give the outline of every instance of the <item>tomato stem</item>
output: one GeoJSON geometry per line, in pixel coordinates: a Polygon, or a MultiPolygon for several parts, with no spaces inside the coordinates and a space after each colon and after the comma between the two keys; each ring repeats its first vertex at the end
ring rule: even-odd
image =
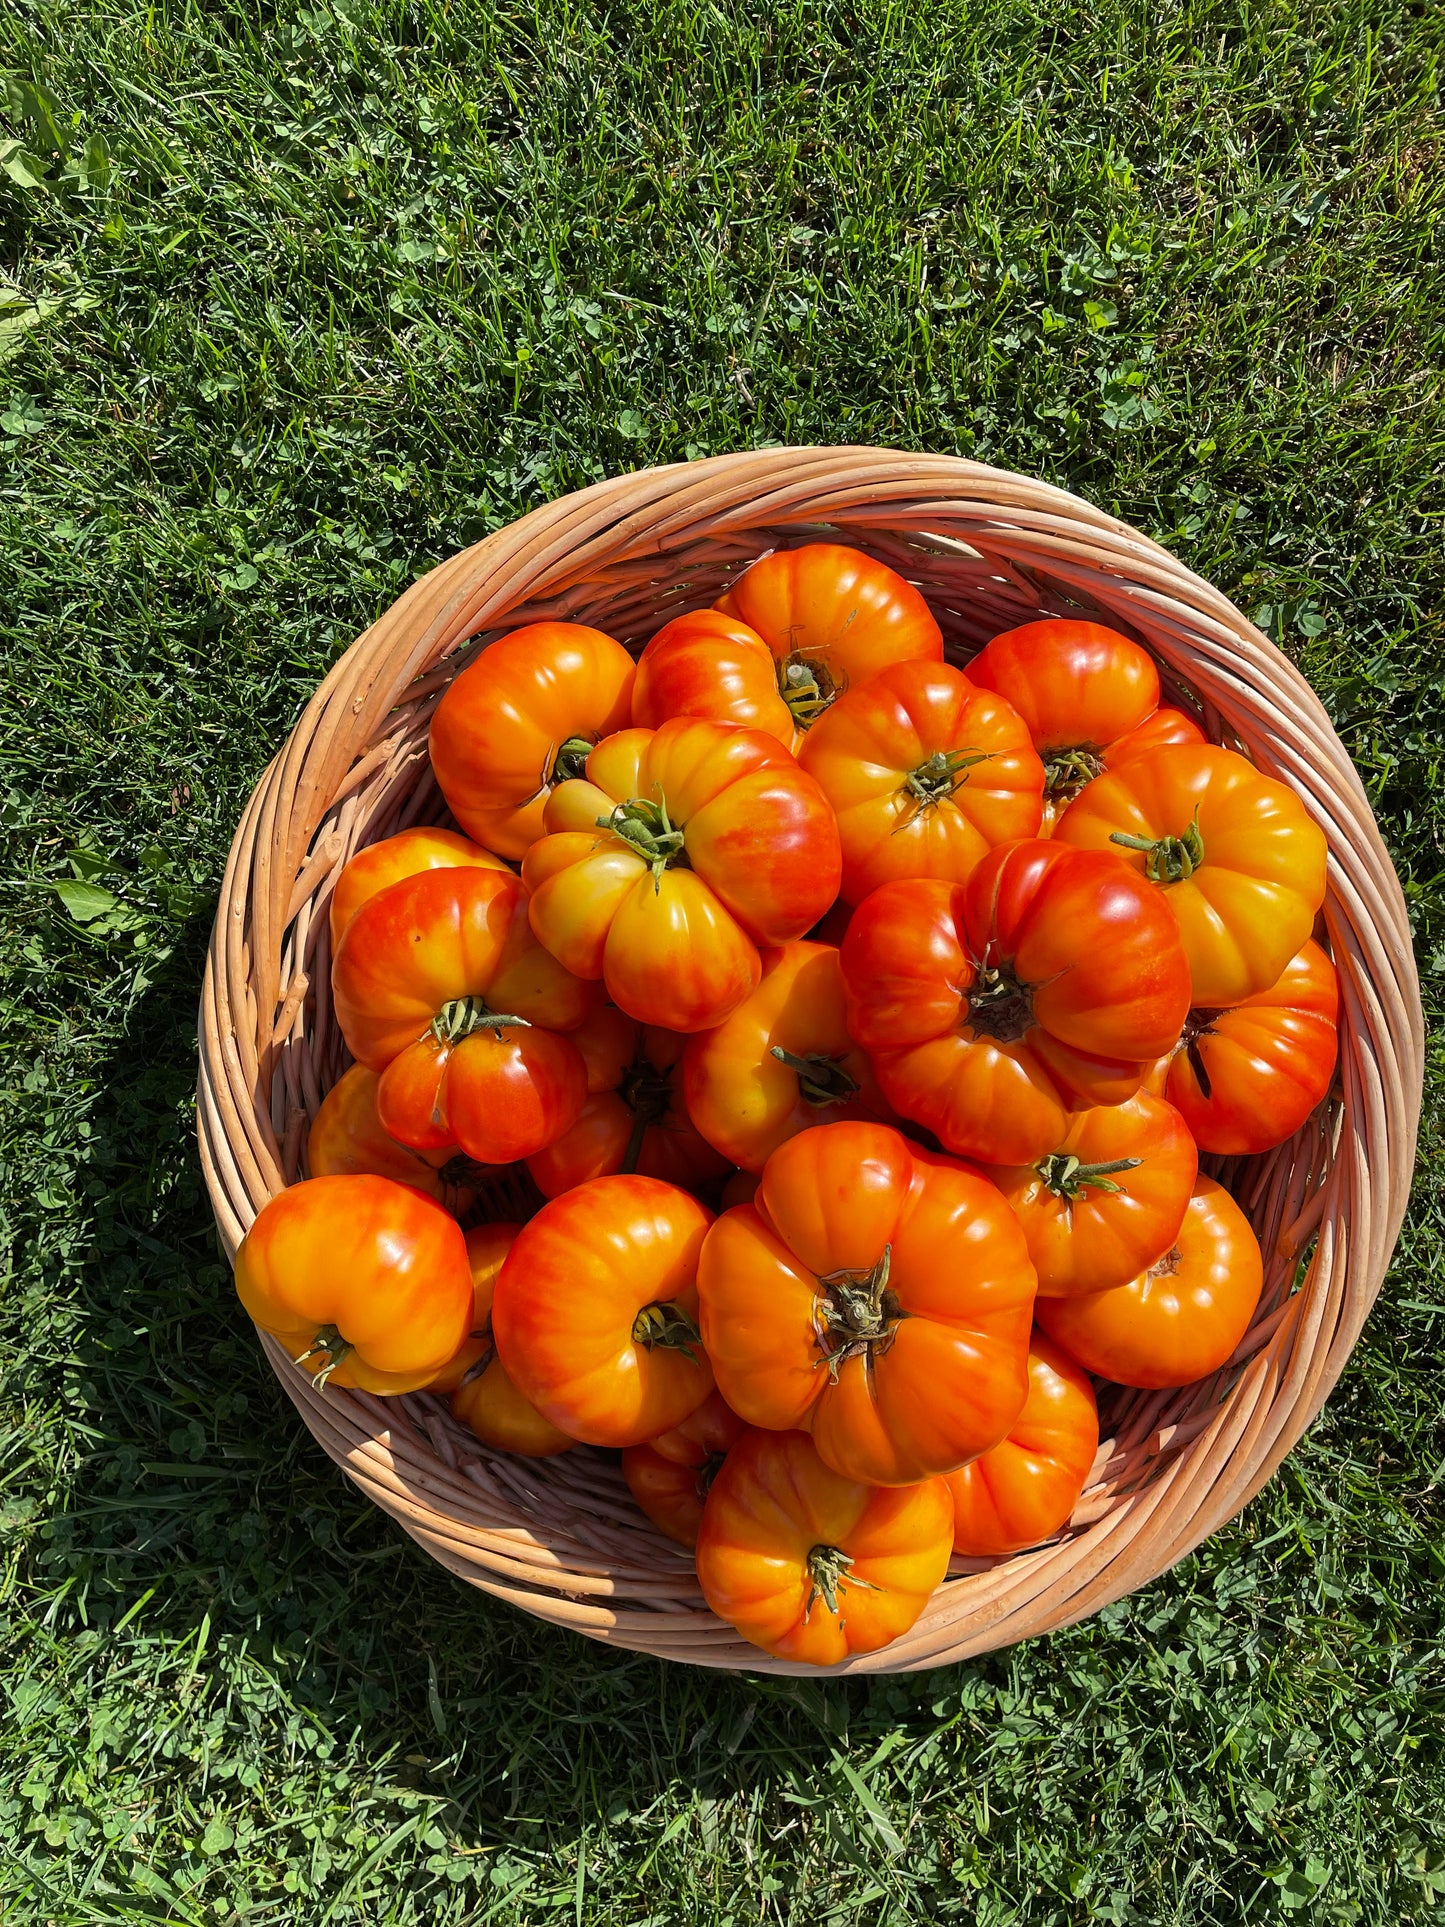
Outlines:
{"type": "Polygon", "coordinates": [[[665,801],[634,798],[618,804],[608,816],[597,818],[597,825],[612,832],[636,851],[652,869],[656,889],[660,890],[661,875],[670,866],[688,867],[684,844],[684,830],[671,824],[665,801]]]}
{"type": "Polygon", "coordinates": [[[844,1582],[863,1590],[880,1591],[879,1586],[852,1575],[853,1558],[840,1548],[821,1542],[810,1549],[805,1561],[810,1581],[810,1590],[804,1610],[805,1619],[809,1617],[816,1602],[821,1598],[829,1611],[836,1616],[839,1611],[838,1595],[844,1582]]]}
{"type": "Polygon", "coordinates": [[[1200,1039],[1213,1033],[1214,1022],[1224,1013],[1222,1008],[1201,1008],[1190,1010],[1183,1027],[1179,1048],[1183,1049],[1196,1078],[1202,1096],[1207,1102],[1212,1094],[1212,1084],[1200,1045],[1200,1039]]]}
{"type": "Polygon", "coordinates": [[[627,1174],[635,1173],[646,1131],[663,1122],[672,1100],[672,1075],[656,1067],[640,1053],[618,1087],[618,1094],[634,1115],[621,1172],[627,1174]]]}
{"type": "Polygon", "coordinates": [[[353,1348],[335,1325],[326,1325],[318,1329],[308,1349],[296,1357],[297,1366],[304,1366],[306,1361],[320,1354],[326,1354],[326,1362],[312,1377],[316,1390],[323,1390],[332,1373],[353,1348]]]}
{"type": "Polygon", "coordinates": [[[891,1243],[871,1268],[836,1270],[818,1278],[819,1294],[814,1303],[815,1341],[820,1351],[819,1364],[826,1365],[832,1382],[836,1384],[840,1368],[849,1358],[888,1348],[903,1312],[896,1294],[889,1287],[891,1243]]]}
{"type": "Polygon", "coordinates": [[[1146,854],[1145,875],[1152,883],[1165,884],[1188,880],[1205,861],[1204,845],[1199,827],[1199,809],[1197,805],[1190,825],[1180,836],[1168,835],[1155,839],[1116,832],[1111,834],[1110,841],[1118,846],[1146,854]]]}
{"type": "Polygon", "coordinates": [[[695,1357],[694,1349],[700,1342],[700,1331],[695,1321],[678,1304],[654,1302],[642,1308],[636,1316],[632,1329],[632,1340],[650,1350],[655,1348],[676,1349],[695,1357]]]}
{"type": "Polygon", "coordinates": [[[777,681],[780,696],[788,708],[797,727],[807,730],[843,692],[823,662],[794,653],[778,664],[777,681]]]}
{"type": "Polygon", "coordinates": [[[911,799],[907,815],[895,828],[903,828],[925,809],[934,807],[946,800],[964,783],[971,768],[989,759],[991,753],[966,748],[950,751],[937,750],[909,773],[898,794],[911,799]]]}
{"type": "Polygon", "coordinates": [[[546,782],[549,787],[568,781],[584,777],[588,757],[595,745],[593,741],[581,736],[573,736],[564,741],[557,749],[551,763],[546,782]]]}
{"type": "Polygon", "coordinates": [[[1057,802],[1072,800],[1085,786],[1103,772],[1102,752],[1096,744],[1084,743],[1070,748],[1056,750],[1044,759],[1046,796],[1057,802]]]}
{"type": "Polygon", "coordinates": [[[1177,1244],[1146,1271],[1147,1278],[1159,1278],[1178,1275],[1183,1262],[1183,1252],[1177,1244]]]}
{"type": "Polygon", "coordinates": [[[1040,1160],[1035,1167],[1046,1188],[1056,1196],[1072,1202],[1080,1197],[1087,1186],[1109,1193],[1118,1193],[1123,1187],[1112,1181],[1114,1174],[1134,1169],[1143,1161],[1138,1158],[1127,1158],[1091,1164],[1082,1163],[1074,1154],[1053,1153],[1040,1160]]]}
{"type": "Polygon", "coordinates": [[[809,1105],[819,1108],[832,1104],[844,1102],[858,1092],[859,1084],[844,1067],[841,1058],[820,1053],[798,1056],[779,1046],[772,1046],[770,1054],[794,1072],[798,1080],[800,1094],[809,1105]]]}
{"type": "Polygon", "coordinates": [[[1002,1042],[1012,1042],[1022,1037],[1034,1024],[1033,987],[1019,979],[1009,961],[990,962],[983,959],[972,959],[975,978],[966,995],[967,1023],[977,1033],[1002,1042]]]}
{"type": "Polygon", "coordinates": [[[492,1011],[481,996],[467,996],[449,1001],[438,1012],[428,1029],[440,1044],[455,1045],[477,1030],[485,1028],[493,1031],[499,1042],[506,1027],[532,1027],[530,1021],[516,1015],[492,1011]]]}

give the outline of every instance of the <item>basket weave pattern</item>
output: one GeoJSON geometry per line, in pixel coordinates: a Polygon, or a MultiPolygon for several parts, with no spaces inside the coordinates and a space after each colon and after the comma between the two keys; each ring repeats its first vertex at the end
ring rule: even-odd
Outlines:
{"type": "MultiPolygon", "coordinates": [[[[1205,729],[1296,789],[1329,838],[1331,856],[1324,919],[1341,986],[1340,1064],[1335,1094],[1290,1142],[1260,1159],[1210,1164],[1236,1192],[1265,1250],[1265,1288],[1253,1326],[1228,1367],[1183,1391],[1105,1393],[1099,1454],[1069,1528],[1050,1546],[997,1561],[960,1561],[909,1635],[837,1671],[896,1672],[949,1663],[1080,1619],[1156,1576],[1231,1518],[1264,1483],[1325,1401],[1380,1287],[1406,1205],[1422,1076],[1423,1029],[1403,898],[1359,780],[1320,703],[1288,661],[1222,596],[1153,542],[1064,491],[957,458],[842,448],[767,450],[623,476],[550,504],[440,566],[406,592],[333,668],[248,802],[229,859],[203,987],[198,1121],[202,1159],[222,1240],[231,1257],[257,1211],[279,1188],[303,1175],[306,1125],[349,1060],[329,1002],[328,896],[353,851],[410,824],[446,817],[426,756],[429,717],[448,680],[497,634],[546,615],[591,623],[637,649],[669,617],[715,601],[739,567],[772,548],[834,538],[874,553],[923,588],[959,664],[997,632],[1042,614],[1090,614],[1139,638],[1157,655],[1167,687],[1201,710],[1205,729]]],[[[314,1384],[266,1337],[267,1357],[313,1435],[356,1483],[456,1575],[545,1619],[637,1650],[714,1666],[786,1673],[813,1670],[764,1657],[706,1610],[687,1554],[658,1535],[633,1507],[614,1459],[587,1448],[541,1462],[490,1453],[430,1395],[384,1400],[314,1384]]]]}

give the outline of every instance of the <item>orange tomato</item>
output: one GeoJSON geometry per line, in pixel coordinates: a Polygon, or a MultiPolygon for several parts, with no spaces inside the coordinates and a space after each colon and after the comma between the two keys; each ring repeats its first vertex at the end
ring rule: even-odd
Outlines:
{"type": "Polygon", "coordinates": [[[519,1224],[498,1222],[476,1226],[465,1234],[473,1288],[471,1329],[457,1352],[426,1389],[451,1395],[452,1412],[484,1442],[493,1448],[528,1457],[554,1456],[571,1449],[575,1441],[550,1423],[519,1393],[497,1356],[490,1325],[496,1280],[520,1229],[519,1224]]]}
{"type": "Polygon", "coordinates": [[[1039,1300],[1035,1313],[1043,1330],[1090,1372],[1123,1385],[1152,1390],[1185,1385],[1209,1375],[1229,1360],[1248,1330],[1261,1294],[1263,1271],[1259,1244],[1243,1212],[1223,1187],[1202,1175],[1197,1182],[1174,1247],[1162,1258],[1130,1283],[1083,1297],[1039,1300]]]}
{"type": "Polygon", "coordinates": [[[659,1181],[633,1174],[594,1178],[547,1203],[518,1235],[496,1284],[492,1324],[500,1357],[518,1390],[561,1430],[588,1443],[617,1447],[642,1443],[678,1425],[705,1400],[714,1380],[699,1340],[696,1274],[699,1254],[712,1216],[692,1195],[659,1181]]]}
{"type": "Polygon", "coordinates": [[[762,638],[776,664],[777,687],[798,728],[806,731],[841,693],[865,683],[890,664],[918,660],[942,662],[942,634],[921,594],[890,567],[844,545],[816,543],[768,554],[749,566],[714,608],[748,626],[762,638]]]}
{"type": "Polygon", "coordinates": [[[1003,1443],[947,1478],[955,1508],[954,1550],[973,1558],[1001,1555],[1037,1545],[1053,1536],[1069,1521],[1097,1454],[1099,1438],[1098,1404],[1088,1375],[1066,1354],[1037,1332],[1030,1346],[1028,1395],[1018,1420],[1003,1443]]]}
{"type": "Polygon", "coordinates": [[[549,1199],[593,1177],[635,1171],[690,1190],[725,1175],[730,1165],[698,1132],[688,1114],[683,1095],[682,1051],[686,1040],[677,1033],[642,1025],[611,1006],[599,1006],[571,1036],[587,1062],[588,1096],[577,1121],[553,1143],[527,1160],[527,1167],[540,1191],[549,1199]]]}
{"type": "Polygon", "coordinates": [[[503,860],[461,834],[428,826],[409,829],[359,850],[343,868],[332,893],[329,914],[333,953],[352,917],[363,903],[393,883],[422,871],[439,868],[473,867],[503,871],[509,869],[503,860]]]}
{"type": "Polygon", "coordinates": [[[1091,782],[1067,808],[1054,831],[1058,840],[1086,850],[1115,850],[1164,895],[1177,920],[1191,970],[1194,1004],[1227,1008],[1271,986],[1308,937],[1325,892],[1327,847],[1324,835],[1291,789],[1263,775],[1240,754],[1211,744],[1162,748],[1132,758],[1091,782]]]}
{"type": "Polygon", "coordinates": [[[450,685],[436,708],[430,728],[430,753],[435,776],[457,821],[478,842],[506,857],[519,858],[542,832],[543,807],[553,786],[577,774],[592,744],[629,723],[635,664],[621,644],[595,629],[569,622],[543,621],[523,627],[491,643],[450,685]]]}
{"type": "Polygon", "coordinates": [[[1127,1283],[1169,1250],[1178,1234],[1197,1174],[1197,1148],[1182,1118],[1172,1106],[1142,1090],[1123,1105],[1091,1108],[1074,1116],[1056,1148],[1029,1165],[988,1169],[1022,1225],[1036,1272],[1040,1297],[1070,1297],[1127,1283]]]}
{"type": "Polygon", "coordinates": [[[653,730],[672,717],[699,716],[766,732],[793,752],[799,735],[791,712],[779,691],[776,665],[766,642],[748,625],[708,608],[674,618],[653,636],[639,658],[632,705],[632,719],[635,725],[653,730]]]}
{"type": "Polygon", "coordinates": [[[1180,1110],[1202,1149],[1221,1154],[1252,1154],[1266,1150],[1292,1136],[1326,1095],[1333,1077],[1337,1054],[1338,986],[1334,965],[1312,939],[1290,960],[1276,983],[1229,1009],[1194,1009],[1187,1020],[1180,1046],[1168,1063],[1166,1089],[1170,1101],[1180,1110]]]}
{"type": "Polygon", "coordinates": [[[461,868],[425,871],[392,884],[365,902],[350,921],[332,965],[334,1007],[348,1046],[360,1061],[381,1074],[377,1112],[388,1134],[422,1150],[456,1144],[470,1157],[486,1163],[507,1163],[541,1149],[575,1121],[587,1097],[585,1065],[575,1046],[559,1033],[578,1027],[594,995],[541,948],[529,929],[526,886],[511,872],[461,868]]]}
{"type": "Polygon", "coordinates": [[[855,912],[841,955],[850,1031],[870,1054],[882,1093],[896,1112],[930,1129],[949,1150],[994,1164],[1030,1164],[1059,1146],[1075,1109],[1124,1102],[1138,1089],[1147,1063],[1176,1040],[1189,1003],[1188,973],[1176,926],[1156,893],[1121,862],[1044,840],[1007,845],[987,857],[966,886],[921,879],[884,885],[855,912]]]}
{"type": "Polygon", "coordinates": [[[377,1075],[361,1064],[353,1064],[329,1091],[311,1125],[307,1141],[307,1161],[310,1177],[369,1173],[414,1185],[457,1215],[467,1207],[472,1195],[468,1189],[447,1183],[441,1172],[458,1152],[455,1146],[440,1147],[423,1154],[393,1139],[382,1127],[376,1109],[377,1075]]]}
{"type": "Polygon", "coordinates": [[[880,1489],[842,1476],[828,1466],[804,1433],[751,1431],[733,1446],[710,1488],[698,1536],[695,1564],[707,1605],[752,1644],[785,1660],[827,1666],[886,1646],[913,1626],[946,1573],[953,1537],[953,1503],[946,1482],[937,1478],[902,1488],[880,1489]]]}
{"type": "Polygon", "coordinates": [[[698,1409],[678,1426],[649,1442],[626,1448],[622,1454],[622,1470],[630,1491],[647,1518],[668,1537],[688,1547],[695,1547],[707,1492],[728,1451],[746,1429],[715,1389],[698,1409]]]}
{"type": "Polygon", "coordinates": [[[531,926],[553,955],[580,978],[603,979],[614,1004],[640,1021],[687,1033],[718,1024],[760,980],[759,949],[800,936],[836,896],[840,869],[837,829],[825,797],[774,738],[712,721],[681,717],[652,732],[631,729],[609,738],[588,757],[587,778],[559,786],[547,804],[547,835],[527,853],[523,874],[532,891],[531,926]]]}
{"type": "Polygon", "coordinates": [[[760,985],[716,1028],[691,1038],[683,1057],[683,1085],[688,1113],[700,1134],[732,1163],[759,1172],[777,1146],[806,1128],[854,1116],[889,1121],[893,1115],[879,1092],[867,1056],[849,1036],[839,953],[829,945],[798,941],[765,954],[760,985]]]}
{"type": "Polygon", "coordinates": [[[235,1284],[241,1303],[256,1325],[276,1337],[299,1365],[318,1380],[381,1394],[403,1393],[425,1386],[460,1346],[468,1327],[474,1297],[463,1234],[453,1217],[415,1188],[373,1175],[337,1175],[301,1181],[271,1199],[257,1216],[236,1257],[235,1284]]]}
{"type": "Polygon", "coordinates": [[[724,1398],[748,1423],[775,1430],[808,1429],[824,1461],[845,1477],[896,1486],[954,1468],[1000,1441],[1022,1407],[1035,1278],[1021,1231],[996,1188],[976,1171],[926,1153],[884,1125],[846,1122],[811,1129],[787,1141],[767,1160],[755,1200],[724,1213],[707,1236],[698,1273],[703,1340],[724,1398]]]}
{"type": "Polygon", "coordinates": [[[907,662],[882,671],[838,699],[808,734],[799,755],[800,764],[818,783],[837,815],[842,854],[841,895],[853,905],[884,882],[913,876],[963,881],[992,846],[1037,834],[1042,816],[1043,767],[1021,719],[1004,699],[974,686],[962,673],[943,663],[907,662]]]}

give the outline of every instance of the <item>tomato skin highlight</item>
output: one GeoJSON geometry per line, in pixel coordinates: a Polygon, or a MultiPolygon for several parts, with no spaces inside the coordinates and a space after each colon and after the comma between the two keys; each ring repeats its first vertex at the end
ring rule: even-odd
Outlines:
{"type": "Polygon", "coordinates": [[[1000,1556],[1042,1543],[1061,1529],[1071,1516],[1098,1452],[1099,1424],[1096,1397],[1087,1372],[1045,1336],[1035,1332],[1028,1360],[1029,1390],[1023,1410],[1006,1439],[988,1453],[947,1477],[955,1508],[954,1551],[968,1557],[1000,1556]]]}
{"type": "Polygon", "coordinates": [[[727,1452],[747,1429],[715,1389],[697,1410],[676,1427],[653,1440],[623,1449],[622,1468],[628,1487],[641,1510],[664,1535],[690,1548],[696,1545],[707,1492],[727,1452]]]}
{"type": "Polygon", "coordinates": [[[1192,977],[1192,1002],[1199,1007],[1231,1007],[1271,986],[1308,939],[1326,889],[1327,840],[1292,789],[1265,776],[1239,754],[1212,744],[1161,748],[1135,757],[1092,781],[1067,808],[1055,827],[1055,839],[1082,849],[1115,851],[1158,890],[1178,922],[1192,977]]]}
{"type": "Polygon", "coordinates": [[[752,1430],[734,1444],[708,1492],[695,1554],[698,1576],[708,1606],[753,1645],[783,1659],[825,1667],[884,1647],[910,1629],[946,1573],[953,1537],[953,1502],[945,1480],[933,1479],[907,1487],[877,1488],[841,1477],[823,1462],[806,1434],[752,1430]]]}
{"type": "Polygon", "coordinates": [[[499,857],[462,835],[432,826],[414,827],[358,850],[344,868],[333,890],[329,910],[333,954],[353,916],[369,899],[394,882],[429,869],[463,867],[490,869],[510,873],[508,865],[499,857]]]}
{"type": "Polygon", "coordinates": [[[385,1395],[422,1388],[457,1350],[467,1331],[474,1298],[463,1233],[448,1212],[411,1186],[373,1175],[340,1175],[307,1179],[276,1195],[259,1213],[236,1256],[236,1291],[253,1322],[277,1338],[303,1368],[328,1383],[385,1395]]]}
{"type": "Polygon", "coordinates": [[[1229,1009],[1195,1011],[1186,1023],[1185,1040],[1169,1060],[1165,1088],[1170,1101],[1180,1110],[1202,1149],[1224,1155],[1256,1154],[1283,1142],[1302,1126],[1330,1089],[1338,1054],[1338,984],[1335,967],[1312,939],[1290,961],[1275,984],[1229,1009]]]}
{"type": "Polygon", "coordinates": [[[1173,1252],[1127,1285],[1081,1297],[1038,1300],[1036,1315],[1040,1327],[1085,1369],[1120,1384],[1152,1391],[1194,1383],[1227,1363],[1248,1330],[1262,1291],[1263,1267],[1258,1241],[1239,1206],[1223,1187],[1203,1175],[1198,1179],[1173,1252]]]}
{"type": "Polygon", "coordinates": [[[596,742],[629,724],[635,668],[623,646],[598,630],[567,622],[544,621],[528,625],[494,641],[449,685],[434,713],[430,730],[430,754],[436,778],[456,819],[473,839],[502,856],[519,859],[542,832],[543,805],[559,776],[555,759],[570,741],[596,742]]]}
{"type": "Polygon", "coordinates": [[[639,1444],[681,1423],[709,1394],[714,1378],[697,1334],[697,1263],[712,1214],[690,1194],[654,1179],[622,1174],[595,1178],[546,1203],[518,1235],[496,1284],[492,1327],[502,1363],[521,1393],[561,1430],[586,1443],[614,1446],[639,1444]]]}

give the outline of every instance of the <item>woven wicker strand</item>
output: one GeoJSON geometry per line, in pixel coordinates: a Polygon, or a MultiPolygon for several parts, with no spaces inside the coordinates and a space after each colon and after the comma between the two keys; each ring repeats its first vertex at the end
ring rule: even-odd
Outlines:
{"type": "MultiPolygon", "coordinates": [[[[1334,1095],[1288,1144],[1258,1160],[1218,1162],[1261,1235],[1266,1288],[1252,1330],[1224,1370],[1179,1392],[1106,1394],[1101,1450],[1070,1525],[1052,1544],[1004,1560],[960,1562],[907,1636],[836,1671],[892,1672],[942,1665],[1077,1621],[1154,1578],[1227,1521],[1261,1488],[1321,1407],[1349,1355],[1385,1275],[1408,1197],[1423,1067],[1423,1026],[1404,900],[1356,772],[1307,682],[1226,598],[1141,534],[1060,489],[964,460],[865,448],[793,448],[730,456],[619,477],[553,503],[449,560],[414,585],[337,662],[248,802],[230,854],[202,990],[198,1126],[201,1155],[222,1241],[230,1257],[266,1199],[303,1174],[308,1121],[349,1060],[329,1005],[329,894],[354,849],[445,812],[425,755],[430,712],[452,676],[498,633],[547,615],[593,623],[637,649],[671,615],[712,603],[741,567],[774,547],[839,538],[874,553],[921,586],[959,663],[998,631],[1042,614],[1094,614],[1152,649],[1172,693],[1196,704],[1209,731],[1294,788],[1331,840],[1324,932],[1341,974],[1340,1070],[1334,1095]]],[[[635,1650],[719,1668],[809,1673],[758,1653],[704,1607],[688,1557],[653,1531],[631,1505],[614,1459],[588,1449],[534,1463],[487,1452],[434,1397],[389,1400],[315,1386],[268,1337],[265,1354],[311,1433],[354,1482],[456,1576],[552,1623],[635,1650]]]]}

